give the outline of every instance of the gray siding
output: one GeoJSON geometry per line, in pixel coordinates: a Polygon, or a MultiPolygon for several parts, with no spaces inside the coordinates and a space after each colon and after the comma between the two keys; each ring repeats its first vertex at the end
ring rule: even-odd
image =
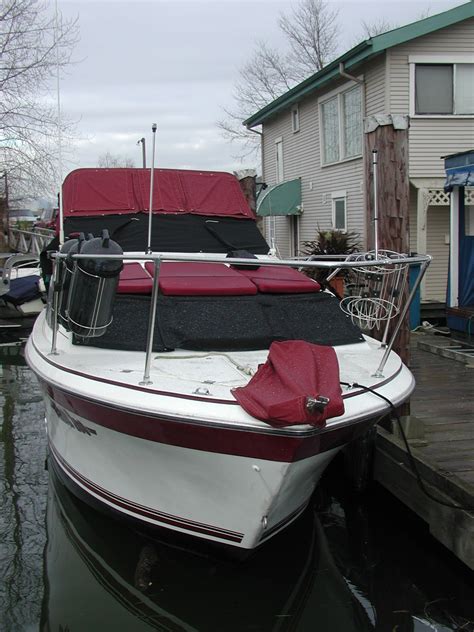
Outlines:
{"type": "Polygon", "coordinates": [[[426,274],[424,293],[422,299],[425,301],[437,301],[444,302],[446,299],[446,292],[448,272],[449,246],[446,242],[446,235],[449,235],[449,207],[445,206],[433,206],[428,208],[427,223],[427,254],[430,254],[433,258],[426,274]]]}
{"type": "MultiPolygon", "coordinates": [[[[471,149],[474,144],[474,117],[463,118],[441,117],[427,118],[412,117],[410,131],[410,177],[444,177],[443,162],[440,157],[449,154],[471,149]]],[[[474,18],[390,49],[387,54],[390,91],[389,96],[390,113],[409,114],[410,85],[409,68],[409,55],[439,55],[474,54],[474,18]]]]}

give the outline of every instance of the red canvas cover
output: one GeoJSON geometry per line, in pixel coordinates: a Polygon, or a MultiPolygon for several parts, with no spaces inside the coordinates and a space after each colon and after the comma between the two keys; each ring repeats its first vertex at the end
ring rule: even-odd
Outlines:
{"type": "Polygon", "coordinates": [[[244,275],[255,284],[259,291],[263,293],[295,293],[318,292],[321,288],[319,284],[305,275],[292,268],[286,267],[278,267],[262,266],[255,270],[245,269],[243,266],[239,268],[239,272],[244,275]]]}
{"type": "Polygon", "coordinates": [[[125,262],[119,278],[117,293],[150,294],[152,290],[153,282],[152,278],[144,268],[138,262],[125,262]]]}
{"type": "MultiPolygon", "coordinates": [[[[236,178],[231,173],[170,169],[155,169],[153,183],[153,212],[178,214],[182,213],[255,219],[236,178]]],[[[63,185],[63,208],[65,217],[110,214],[125,214],[149,211],[150,169],[120,168],[107,169],[101,168],[85,168],[72,171],[66,178],[63,185]]]]}
{"type": "Polygon", "coordinates": [[[272,342],[266,363],[259,366],[256,373],[245,387],[240,387],[233,390],[233,395],[245,411],[254,417],[280,427],[299,424],[308,424],[319,427],[324,427],[326,419],[344,414],[344,406],[340,384],[338,359],[333,348],[309,343],[299,340],[272,342]],[[329,402],[323,411],[309,411],[306,405],[308,397],[316,398],[322,396],[329,398],[329,402]]]}
{"type": "MultiPolygon", "coordinates": [[[[159,288],[162,294],[172,296],[210,296],[253,295],[257,293],[255,285],[237,272],[224,264],[212,263],[165,262],[161,265],[159,275],[159,288]]],[[[148,272],[153,275],[155,267],[151,262],[144,265],[148,272]]]]}

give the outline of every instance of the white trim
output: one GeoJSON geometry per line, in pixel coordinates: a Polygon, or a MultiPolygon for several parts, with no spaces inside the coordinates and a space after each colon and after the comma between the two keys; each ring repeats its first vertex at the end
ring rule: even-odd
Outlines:
{"type": "Polygon", "coordinates": [[[459,304],[459,187],[454,187],[451,193],[450,216],[450,248],[449,252],[450,272],[450,298],[449,307],[457,307],[459,304]]]}
{"type": "Polygon", "coordinates": [[[431,115],[423,114],[414,114],[410,114],[410,118],[423,119],[444,119],[442,120],[451,119],[470,119],[474,118],[474,114],[448,114],[444,115],[440,114],[431,115]]]}
{"type": "Polygon", "coordinates": [[[412,117],[416,116],[415,113],[415,69],[416,63],[410,63],[409,66],[409,116],[412,117]]]}
{"type": "Polygon", "coordinates": [[[456,109],[456,77],[457,73],[456,64],[474,64],[474,55],[413,55],[409,57],[409,114],[410,118],[421,119],[436,119],[440,120],[461,119],[474,119],[474,113],[466,114],[416,114],[415,109],[415,72],[416,64],[430,63],[444,65],[452,65],[453,69],[453,109],[456,109]]]}
{"type": "Polygon", "coordinates": [[[409,55],[408,60],[410,64],[437,64],[474,63],[474,54],[456,54],[448,53],[449,54],[415,55],[409,55]]]}
{"type": "Polygon", "coordinates": [[[283,138],[279,136],[279,138],[275,140],[275,162],[276,174],[275,172],[276,183],[280,183],[284,181],[284,165],[283,142],[283,138]]]}
{"type": "MultiPolygon", "coordinates": [[[[344,92],[359,85],[361,85],[354,81],[349,81],[336,88],[326,93],[318,98],[317,102],[318,106],[324,102],[329,100],[343,92],[344,92]]],[[[363,80],[365,75],[358,75],[357,79],[363,80]]]]}
{"type": "Polygon", "coordinates": [[[331,224],[333,230],[337,230],[341,232],[347,232],[347,191],[340,191],[338,192],[331,193],[331,224]],[[335,226],[336,212],[336,201],[344,200],[344,228],[338,228],[335,226]]]}
{"type": "MultiPolygon", "coordinates": [[[[416,241],[416,251],[420,254],[426,254],[427,250],[427,216],[429,203],[428,200],[428,189],[421,187],[416,190],[417,194],[416,214],[417,216],[416,241]]],[[[424,299],[426,291],[426,275],[421,283],[420,290],[421,299],[424,299]]]]}
{"type": "Polygon", "coordinates": [[[299,108],[299,104],[296,104],[292,106],[291,111],[291,117],[292,133],[296,133],[300,131],[300,121],[299,108]],[[295,123],[295,119],[294,114],[296,114],[296,126],[295,123]]]}
{"type": "Polygon", "coordinates": [[[391,49],[387,49],[385,57],[385,77],[384,96],[385,112],[390,112],[391,110],[390,106],[391,102],[391,64],[392,58],[391,53],[391,49]]]}
{"type": "MultiPolygon", "coordinates": [[[[362,153],[361,154],[353,157],[345,158],[341,160],[329,163],[321,163],[320,165],[321,169],[324,169],[328,167],[331,167],[345,163],[356,160],[360,160],[364,157],[362,153]]],[[[322,161],[322,156],[321,159],[322,161]]]]}
{"type": "Polygon", "coordinates": [[[318,101],[319,138],[320,158],[320,169],[332,165],[337,165],[351,160],[363,158],[364,147],[363,124],[366,106],[365,97],[365,91],[359,83],[351,81],[317,99],[318,101]],[[360,91],[361,99],[361,149],[360,153],[354,156],[342,157],[344,152],[344,122],[342,114],[344,110],[343,107],[343,95],[351,90],[356,89],[357,87],[360,91]],[[324,104],[336,98],[337,100],[338,122],[339,144],[339,159],[332,162],[324,162],[325,150],[324,142],[325,144],[322,110],[324,104]]]}

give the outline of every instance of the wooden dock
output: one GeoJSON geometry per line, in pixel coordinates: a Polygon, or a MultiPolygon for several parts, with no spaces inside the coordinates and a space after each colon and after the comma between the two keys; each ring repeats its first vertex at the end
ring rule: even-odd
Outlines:
{"type": "MultiPolygon", "coordinates": [[[[432,495],[446,502],[474,508],[474,365],[468,356],[465,360],[449,353],[450,340],[431,335],[413,333],[411,347],[411,368],[416,378],[417,386],[411,401],[410,417],[403,421],[417,467],[426,487],[432,495]]],[[[450,508],[437,503],[423,493],[409,464],[407,453],[401,437],[394,424],[393,433],[379,427],[377,436],[374,473],[374,478],[421,517],[429,526],[431,534],[474,571],[474,512],[450,508]]]]}

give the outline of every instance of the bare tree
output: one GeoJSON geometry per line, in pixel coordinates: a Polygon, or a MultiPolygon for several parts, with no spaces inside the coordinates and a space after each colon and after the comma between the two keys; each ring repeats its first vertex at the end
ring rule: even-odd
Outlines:
{"type": "Polygon", "coordinates": [[[290,56],[295,78],[301,80],[314,72],[322,69],[335,55],[337,49],[339,32],[338,17],[338,10],[331,8],[330,4],[324,0],[303,0],[289,15],[281,14],[279,22],[280,29],[286,34],[291,50],[290,56]]]}
{"type": "Polygon", "coordinates": [[[286,36],[287,48],[281,52],[271,48],[263,41],[258,42],[250,58],[241,68],[233,92],[234,108],[223,108],[224,116],[217,124],[225,138],[231,141],[240,141],[241,157],[253,154],[258,148],[258,137],[253,133],[242,126],[242,121],[291,88],[308,76],[318,71],[331,60],[337,48],[339,31],[337,20],[338,12],[330,7],[329,1],[324,0],[301,0],[300,4],[288,14],[282,13],[278,23],[279,27],[286,36]]]}
{"type": "Polygon", "coordinates": [[[392,23],[388,21],[383,18],[380,18],[372,22],[362,21],[362,33],[359,41],[362,39],[368,39],[384,33],[398,27],[397,24],[392,23]]]}
{"type": "Polygon", "coordinates": [[[98,167],[103,168],[117,168],[124,167],[126,168],[135,167],[134,160],[128,157],[117,155],[112,154],[109,152],[104,153],[106,154],[101,154],[98,159],[98,167]]]}
{"type": "MultiPolygon", "coordinates": [[[[56,164],[58,127],[57,107],[50,93],[57,71],[66,67],[70,62],[71,53],[78,36],[77,22],[64,20],[60,13],[57,17],[52,13],[50,4],[37,0],[2,0],[0,7],[0,153],[2,164],[1,168],[8,176],[11,197],[16,198],[50,191],[57,172],[56,164]]],[[[67,135],[69,127],[63,124],[63,135],[67,135]]]]}

